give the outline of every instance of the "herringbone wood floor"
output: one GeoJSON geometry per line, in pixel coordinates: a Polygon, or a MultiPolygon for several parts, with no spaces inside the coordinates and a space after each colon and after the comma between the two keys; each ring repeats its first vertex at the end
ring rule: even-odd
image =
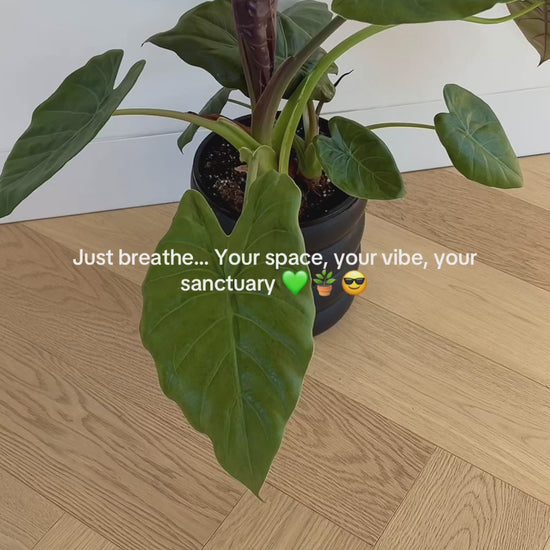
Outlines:
{"type": "Polygon", "coordinates": [[[406,174],[409,193],[405,202],[370,204],[364,250],[377,251],[407,250],[428,255],[449,251],[478,252],[480,261],[472,268],[423,269],[367,267],[368,288],[339,325],[319,338],[300,404],[259,501],[225,475],[213,458],[208,441],[188,428],[176,406],[161,395],[152,361],[139,343],[140,288],[145,268],[72,266],[72,259],[81,247],[94,252],[115,249],[150,252],[169,225],[175,206],[169,205],[0,226],[0,505],[0,549],[5,550],[180,550],[184,549],[289,550],[550,550],[550,453],[550,156],[523,159],[527,188],[506,193],[467,182],[450,169],[406,174]]]}

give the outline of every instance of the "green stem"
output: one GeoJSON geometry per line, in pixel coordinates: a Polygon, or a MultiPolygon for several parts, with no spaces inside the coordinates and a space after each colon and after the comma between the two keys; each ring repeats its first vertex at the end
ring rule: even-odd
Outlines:
{"type": "Polygon", "coordinates": [[[534,5],[524,9],[517,13],[502,17],[498,18],[485,18],[474,16],[469,17],[464,20],[466,21],[481,24],[499,24],[508,22],[520,18],[534,10],[546,4],[546,0],[542,0],[534,5]]]}
{"type": "Polygon", "coordinates": [[[391,123],[381,123],[372,125],[365,127],[370,130],[374,130],[386,128],[417,128],[422,129],[435,130],[435,126],[426,124],[412,123],[393,122],[391,123]]]}
{"type": "Polygon", "coordinates": [[[258,101],[254,114],[252,125],[252,135],[262,143],[270,143],[271,134],[278,110],[286,92],[292,82],[303,66],[324,42],[339,28],[347,21],[343,17],[337,16],[315,36],[294,56],[286,60],[273,75],[258,101]]]}
{"type": "MultiPolygon", "coordinates": [[[[208,119],[204,119],[200,116],[192,113],[169,110],[162,109],[138,108],[134,109],[124,109],[118,110],[113,113],[113,116],[133,116],[135,115],[154,116],[179,120],[198,125],[202,125],[202,121],[208,121],[208,119]]],[[[213,123],[215,121],[209,121],[213,123]]]]}
{"type": "Polygon", "coordinates": [[[319,135],[319,122],[318,117],[315,110],[315,105],[313,100],[309,100],[307,105],[307,109],[308,131],[306,134],[306,141],[308,144],[312,143],[316,136],[319,135]]]}
{"type": "Polygon", "coordinates": [[[248,109],[252,109],[252,107],[250,104],[229,98],[228,101],[230,103],[244,107],[248,109]]]}
{"type": "Polygon", "coordinates": [[[112,116],[154,116],[179,120],[188,123],[205,128],[221,136],[238,149],[246,147],[253,151],[261,145],[242,128],[229,119],[221,117],[216,120],[212,120],[193,113],[183,112],[170,110],[158,109],[138,108],[140,109],[124,109],[115,111],[112,116]]]}
{"type": "Polygon", "coordinates": [[[372,25],[355,33],[343,41],[321,58],[316,67],[290,99],[277,122],[279,132],[282,124],[284,131],[280,146],[279,169],[280,173],[288,173],[288,168],[294,135],[299,124],[300,119],[318,83],[335,61],[349,50],[363,41],[394,26],[382,26],[372,25]]]}

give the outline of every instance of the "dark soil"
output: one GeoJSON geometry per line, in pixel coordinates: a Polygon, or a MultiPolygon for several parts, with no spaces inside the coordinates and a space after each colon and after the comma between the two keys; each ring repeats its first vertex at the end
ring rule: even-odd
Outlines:
{"type": "MultiPolygon", "coordinates": [[[[246,179],[246,173],[243,169],[243,164],[240,160],[238,151],[221,137],[215,136],[212,140],[209,148],[204,153],[200,159],[199,168],[202,180],[202,186],[207,195],[216,203],[227,208],[238,215],[242,209],[246,179]]],[[[290,173],[302,191],[302,203],[300,211],[300,221],[306,221],[320,218],[342,203],[348,196],[332,184],[324,173],[318,184],[312,189],[296,174],[297,163],[294,156],[291,161],[290,173]]]]}

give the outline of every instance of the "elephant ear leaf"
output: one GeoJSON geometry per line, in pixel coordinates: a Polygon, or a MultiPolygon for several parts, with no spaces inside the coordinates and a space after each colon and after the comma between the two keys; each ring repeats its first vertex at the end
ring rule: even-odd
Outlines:
{"type": "Polygon", "coordinates": [[[325,3],[314,0],[303,0],[292,5],[282,12],[283,15],[293,20],[293,22],[311,36],[316,35],[325,26],[331,21],[333,16],[325,3]]]}
{"type": "Polygon", "coordinates": [[[448,84],[443,91],[449,113],[438,114],[435,118],[435,127],[440,140],[446,149],[454,166],[467,178],[487,186],[501,188],[515,188],[523,186],[523,179],[521,169],[515,153],[496,115],[484,101],[467,90],[455,84],[448,84]]]}
{"type": "MultiPolygon", "coordinates": [[[[541,56],[541,64],[550,59],[550,0],[546,0],[544,4],[526,14],[515,19],[515,22],[528,40],[535,48],[541,56]]],[[[537,3],[533,0],[527,1],[518,1],[508,4],[509,11],[513,15],[517,15],[525,9],[537,3]]]]}
{"type": "Polygon", "coordinates": [[[245,95],[248,91],[242,67],[238,38],[236,32],[230,0],[214,0],[202,3],[185,13],[171,30],[159,33],[151,37],[147,41],[159,47],[172,51],[188,64],[205,69],[223,86],[232,89],[240,89],[245,95]]]}
{"type": "Polygon", "coordinates": [[[333,11],[346,18],[381,25],[390,25],[429,22],[447,20],[460,20],[486,10],[505,0],[374,0],[333,0],[332,6],[333,11]]]}
{"type": "MultiPolygon", "coordinates": [[[[214,0],[204,2],[185,13],[171,30],[156,34],[148,39],[150,43],[173,52],[188,64],[206,69],[222,86],[232,89],[237,89],[248,96],[248,89],[242,65],[240,48],[230,0],[214,0]]],[[[312,0],[303,0],[277,15],[277,37],[275,63],[277,67],[290,57],[296,54],[318,32],[331,20],[332,16],[325,3],[312,0]]],[[[324,52],[319,48],[304,66],[286,94],[288,98],[302,80],[314,69],[324,52]]],[[[334,97],[334,87],[325,74],[314,93],[314,98],[329,102],[334,97]]],[[[333,66],[329,72],[337,74],[337,67],[333,66]]]]}
{"type": "Polygon", "coordinates": [[[288,254],[303,252],[305,248],[298,222],[301,193],[289,177],[271,171],[248,187],[243,212],[232,234],[225,234],[203,196],[193,190],[185,193],[170,229],[157,248],[159,253],[173,250],[194,255],[194,266],[152,266],[143,285],[144,307],[141,326],[142,341],[155,360],[162,388],[166,395],[177,403],[193,427],[211,438],[219,462],[227,471],[257,495],[281,443],[285,426],[296,405],[313,348],[312,330],[314,318],[312,289],[309,284],[295,297],[282,283],[281,273],[266,263],[266,253],[275,251],[288,254]],[[268,280],[274,284],[271,294],[264,288],[222,288],[204,293],[196,285],[230,280],[235,281],[255,281],[268,280]],[[215,250],[233,253],[259,254],[258,265],[236,266],[219,260],[215,250]]]}
{"type": "Polygon", "coordinates": [[[401,174],[390,151],[383,141],[372,131],[353,121],[342,117],[335,117],[329,122],[330,136],[318,136],[315,142],[316,149],[322,166],[328,176],[335,185],[345,192],[353,196],[364,199],[389,200],[404,197],[405,190],[401,174]]]}
{"type": "Polygon", "coordinates": [[[123,52],[119,50],[112,50],[93,58],[84,66],[69,76],[54,93],[54,94],[36,109],[29,127],[16,143],[7,159],[0,177],[0,217],[10,214],[16,206],[41,185],[47,181],[84,148],[100,131],[135,84],[144,67],[145,61],[140,61],[133,66],[118,88],[113,88],[123,57],[123,52]]]}

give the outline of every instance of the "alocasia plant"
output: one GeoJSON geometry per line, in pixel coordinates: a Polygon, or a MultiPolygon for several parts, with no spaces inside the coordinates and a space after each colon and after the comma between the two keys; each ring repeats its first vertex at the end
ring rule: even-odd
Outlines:
{"type": "Polygon", "coordinates": [[[515,20],[545,61],[550,57],[549,1],[449,0],[332,0],[332,12],[323,1],[304,0],[279,13],[276,0],[212,0],[201,4],[184,14],[173,29],[152,36],[148,41],[177,54],[183,61],[206,70],[223,86],[198,114],[147,108],[117,110],[143,70],[144,61],[136,63],[118,87],[114,87],[123,53],[115,49],[98,56],[67,78],[49,99],[36,109],[29,128],[17,141],[0,177],[0,216],[4,216],[78,154],[97,134],[111,116],[138,115],[169,117],[190,124],[178,141],[181,149],[191,141],[198,126],[221,135],[238,150],[247,168],[246,196],[240,218],[230,237],[224,233],[205,198],[196,191],[186,191],[169,231],[158,246],[158,252],[174,248],[194,255],[196,266],[153,266],[143,285],[144,305],[140,335],[156,363],[162,388],[179,405],[192,426],[209,436],[220,464],[258,495],[281,442],[285,426],[294,409],[313,348],[312,330],[315,313],[311,286],[295,296],[288,292],[274,268],[263,259],[253,266],[236,266],[226,260],[218,262],[215,250],[254,253],[265,259],[267,252],[303,253],[304,243],[297,218],[302,194],[314,189],[323,171],[338,188],[357,198],[389,200],[404,196],[404,184],[390,150],[375,132],[382,127],[416,127],[435,130],[455,167],[466,177],[491,187],[510,188],[522,186],[521,170],[511,146],[495,114],[484,101],[458,85],[450,84],[443,90],[448,112],[435,115],[434,125],[399,122],[364,126],[341,116],[329,121],[329,132],[321,136],[319,118],[321,106],[332,99],[336,88],[330,77],[337,72],[336,61],[357,44],[386,32],[398,32],[401,24],[456,20],[487,25],[515,20]],[[224,290],[216,293],[182,292],[178,284],[182,277],[237,278],[246,272],[248,277],[276,280],[272,293],[224,290]],[[236,89],[250,99],[251,123],[249,128],[220,114],[236,89]],[[326,53],[321,45],[350,19],[366,24],[326,53]],[[494,19],[475,15],[498,4],[507,3],[511,15],[494,19]],[[291,174],[291,152],[297,156],[297,167],[291,174]],[[301,120],[304,132],[296,134],[301,120]]]}

